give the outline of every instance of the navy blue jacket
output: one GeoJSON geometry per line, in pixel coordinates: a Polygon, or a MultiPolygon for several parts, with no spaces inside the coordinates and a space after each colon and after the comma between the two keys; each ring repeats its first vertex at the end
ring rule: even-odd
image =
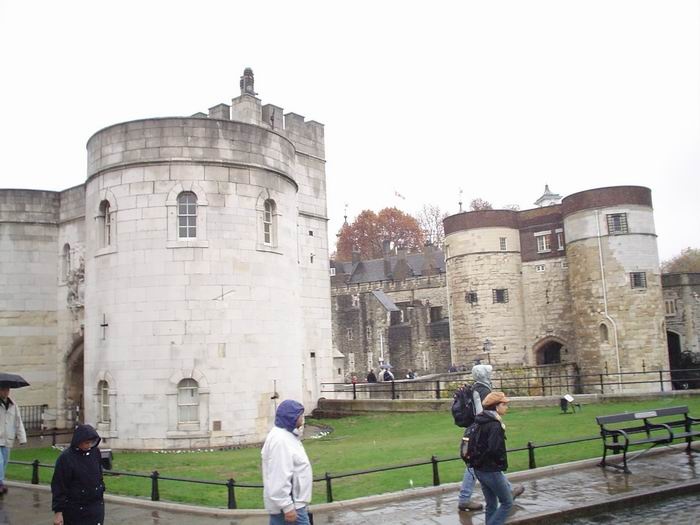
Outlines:
{"type": "MultiPolygon", "coordinates": [[[[95,429],[89,425],[79,425],[74,432],[70,446],[65,449],[57,459],[51,484],[52,494],[52,511],[57,512],[63,512],[65,523],[69,523],[66,514],[71,515],[77,513],[81,514],[92,509],[98,513],[101,507],[103,516],[103,494],[105,490],[102,473],[101,456],[98,446],[100,438],[95,429]],[[83,441],[95,441],[90,451],[82,451],[78,446],[83,441]]],[[[90,521],[80,519],[83,524],[90,521]]]]}

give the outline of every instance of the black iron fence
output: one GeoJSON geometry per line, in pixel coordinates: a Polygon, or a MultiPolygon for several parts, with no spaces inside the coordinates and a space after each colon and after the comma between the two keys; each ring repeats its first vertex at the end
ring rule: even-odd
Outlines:
{"type": "MultiPolygon", "coordinates": [[[[652,371],[645,370],[616,373],[612,372],[544,375],[538,376],[510,376],[505,374],[494,379],[494,388],[513,396],[536,396],[574,394],[586,392],[603,394],[623,391],[637,386],[648,385],[654,390],[662,392],[674,389],[700,388],[700,368],[661,370],[652,371]]],[[[449,398],[460,384],[471,381],[471,374],[465,373],[445,374],[437,379],[422,379],[389,381],[373,383],[322,383],[321,392],[326,393],[334,393],[336,398],[367,399],[434,399],[449,398]]]]}
{"type": "Polygon", "coordinates": [[[26,430],[30,432],[41,430],[43,422],[43,414],[48,409],[48,405],[44,404],[45,405],[20,405],[19,408],[22,421],[26,430]]]}
{"type": "MultiPolygon", "coordinates": [[[[262,483],[248,483],[236,481],[232,478],[224,481],[205,480],[164,476],[156,470],[150,473],[138,473],[114,470],[104,472],[108,476],[118,476],[151,479],[150,501],[160,501],[160,482],[165,481],[205,485],[216,487],[225,487],[227,491],[227,509],[237,509],[236,489],[255,489],[262,490],[262,483]]],[[[444,458],[439,458],[434,454],[430,459],[408,463],[340,473],[325,472],[322,476],[317,476],[313,481],[324,483],[326,502],[334,502],[332,481],[334,480],[396,470],[426,466],[430,466],[433,486],[439,486],[441,482],[439,467],[441,463],[456,461],[462,461],[460,456],[444,458]]],[[[601,436],[597,435],[569,440],[537,444],[529,442],[523,447],[508,449],[508,453],[528,451],[528,469],[536,468],[535,451],[540,448],[569,445],[589,441],[600,440],[601,436]]],[[[30,467],[32,471],[31,484],[39,484],[41,479],[41,469],[53,469],[54,465],[43,464],[37,459],[31,462],[10,460],[10,464],[30,467]]]]}

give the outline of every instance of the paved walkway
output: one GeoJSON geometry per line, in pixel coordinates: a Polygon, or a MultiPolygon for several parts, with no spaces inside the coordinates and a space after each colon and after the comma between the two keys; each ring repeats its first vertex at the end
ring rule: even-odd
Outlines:
{"type": "MultiPolygon", "coordinates": [[[[517,501],[508,523],[518,524],[567,522],[582,511],[605,512],[616,506],[629,506],[652,500],[662,494],[700,494],[700,453],[687,455],[682,449],[674,448],[645,453],[630,462],[631,474],[598,467],[591,461],[577,463],[574,467],[550,467],[512,474],[511,481],[525,485],[526,491],[517,501]]],[[[444,524],[480,525],[484,523],[484,512],[468,513],[457,511],[457,489],[454,483],[438,488],[407,490],[399,496],[379,496],[358,501],[316,506],[314,512],[315,524],[361,525],[444,524]]],[[[107,525],[262,525],[267,524],[267,517],[261,514],[241,516],[222,509],[218,517],[212,512],[189,513],[176,505],[164,503],[152,504],[113,496],[107,503],[107,525]]],[[[9,494],[0,500],[0,525],[46,525],[51,523],[50,494],[46,488],[12,484],[9,494]]]]}

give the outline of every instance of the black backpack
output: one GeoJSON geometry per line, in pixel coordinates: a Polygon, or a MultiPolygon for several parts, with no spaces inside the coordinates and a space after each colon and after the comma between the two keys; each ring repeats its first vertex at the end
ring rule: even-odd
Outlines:
{"type": "Polygon", "coordinates": [[[474,392],[471,386],[465,384],[459,388],[455,393],[451,410],[455,425],[466,428],[471,426],[474,422],[475,418],[475,411],[473,399],[473,394],[474,392]]]}
{"type": "Polygon", "coordinates": [[[481,443],[480,437],[481,425],[474,424],[466,431],[463,439],[463,443],[466,443],[466,453],[460,452],[464,460],[474,466],[474,462],[478,462],[479,458],[483,456],[485,452],[485,443],[481,443]]]}

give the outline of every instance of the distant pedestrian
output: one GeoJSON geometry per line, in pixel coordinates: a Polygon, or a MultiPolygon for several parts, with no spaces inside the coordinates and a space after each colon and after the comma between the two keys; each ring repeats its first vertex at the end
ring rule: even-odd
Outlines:
{"type": "Polygon", "coordinates": [[[468,450],[469,460],[475,474],[481,485],[486,503],[485,519],[485,525],[503,525],[513,504],[513,499],[524,491],[524,487],[520,486],[512,488],[504,473],[508,467],[506,445],[505,425],[502,418],[507,414],[509,400],[503,392],[491,392],[483,401],[483,412],[476,416],[475,424],[471,430],[468,450]]]}
{"type": "Polygon", "coordinates": [[[51,484],[52,498],[52,509],[54,513],[53,525],[104,525],[105,512],[103,495],[105,490],[99,446],[101,438],[93,427],[89,425],[78,425],[75,430],[69,447],[65,449],[57,459],[51,484]]]}
{"type": "Polygon", "coordinates": [[[376,383],[377,381],[377,377],[374,372],[373,370],[369,370],[367,375],[366,379],[368,383],[376,383]]]}
{"type": "Polygon", "coordinates": [[[10,456],[10,451],[16,441],[24,445],[27,441],[26,432],[21,417],[19,408],[9,396],[10,392],[10,388],[3,386],[0,390],[0,495],[7,493],[8,489],[4,483],[5,477],[5,472],[10,456]]]}
{"type": "Polygon", "coordinates": [[[262,448],[263,495],[265,508],[270,515],[269,525],[282,525],[286,524],[309,525],[308,506],[311,501],[313,476],[311,465],[300,438],[300,428],[304,422],[304,407],[296,401],[286,399],[279,406],[276,412],[275,425],[269,433],[262,448]]]}
{"type": "Polygon", "coordinates": [[[457,367],[453,364],[452,363],[448,369],[448,373],[458,372],[457,371],[457,367]]]}
{"type": "Polygon", "coordinates": [[[406,378],[409,379],[414,379],[416,378],[416,374],[415,373],[412,369],[409,369],[406,375],[406,378]]]}
{"type": "Polygon", "coordinates": [[[394,381],[394,376],[392,372],[387,368],[388,369],[385,369],[382,375],[383,381],[387,382],[388,381],[394,381]]]}

